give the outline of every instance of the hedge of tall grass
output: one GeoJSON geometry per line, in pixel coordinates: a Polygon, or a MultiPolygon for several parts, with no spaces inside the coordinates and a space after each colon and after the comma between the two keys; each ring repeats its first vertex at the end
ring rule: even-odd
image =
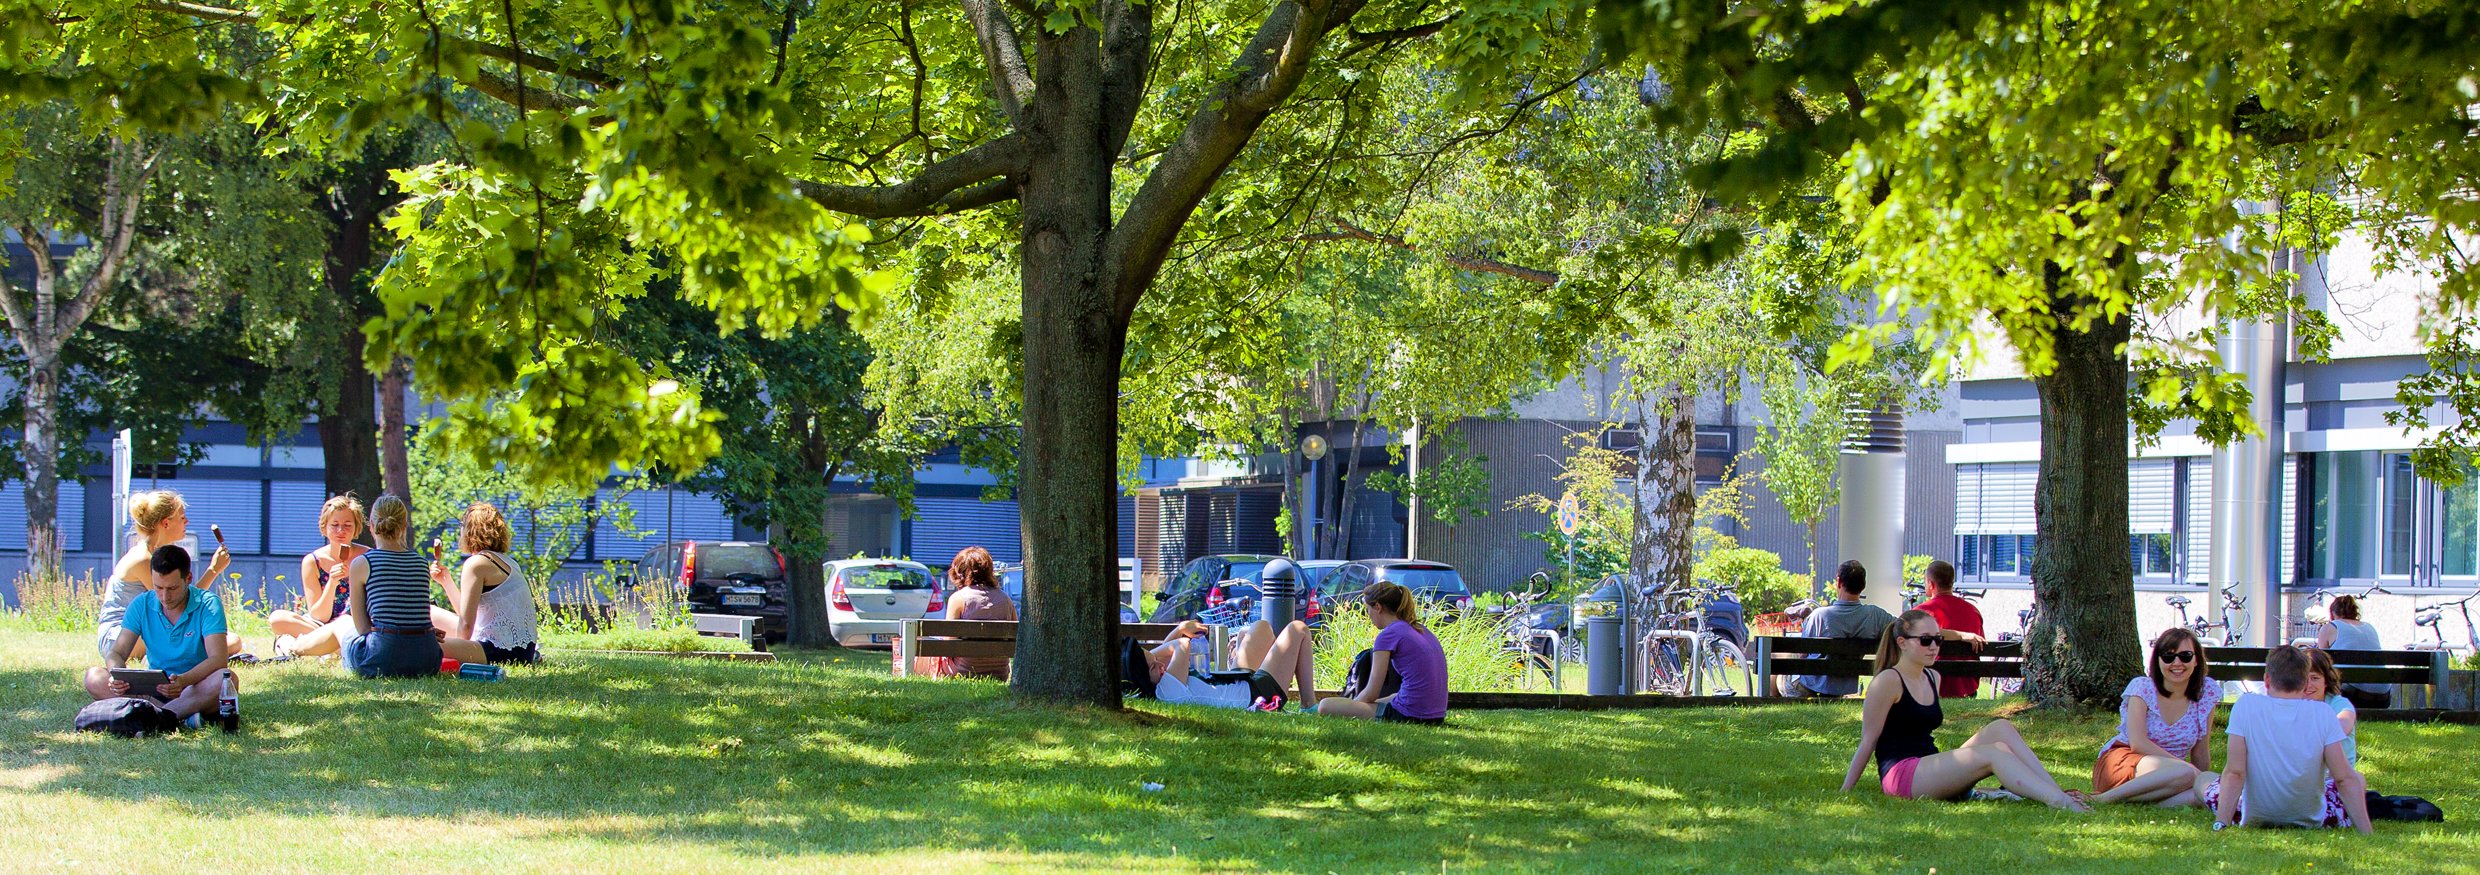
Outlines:
{"type": "MultiPolygon", "coordinates": [[[[1443,603],[1423,601],[1418,612],[1440,643],[1447,660],[1449,689],[1457,691],[1516,691],[1522,689],[1523,667],[1520,658],[1503,650],[1504,635],[1495,617],[1476,610],[1467,612],[1462,619],[1444,623],[1443,603]]],[[[1357,603],[1332,607],[1317,642],[1317,668],[1320,687],[1341,690],[1354,657],[1372,645],[1377,633],[1357,603]]]]}

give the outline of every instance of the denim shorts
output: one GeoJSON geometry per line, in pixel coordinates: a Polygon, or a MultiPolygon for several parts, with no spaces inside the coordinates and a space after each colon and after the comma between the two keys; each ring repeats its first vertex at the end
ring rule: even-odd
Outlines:
{"type": "Polygon", "coordinates": [[[352,638],[343,645],[342,656],[347,667],[362,677],[422,677],[439,674],[442,657],[439,641],[430,629],[398,630],[380,627],[367,634],[352,638]]]}

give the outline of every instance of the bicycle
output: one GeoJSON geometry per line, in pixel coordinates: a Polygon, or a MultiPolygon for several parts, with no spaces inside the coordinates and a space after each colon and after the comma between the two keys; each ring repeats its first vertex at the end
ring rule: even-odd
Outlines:
{"type": "MultiPolygon", "coordinates": [[[[2028,637],[2029,625],[2037,614],[2038,606],[2037,601],[2033,606],[2022,609],[2018,613],[2019,624],[2015,631],[1999,634],[1995,640],[2003,642],[2022,642],[2028,637]]],[[[1993,692],[1998,695],[2012,695],[2022,693],[2026,679],[2020,676],[1995,678],[1991,680],[1993,692]]]]}
{"type": "Polygon", "coordinates": [[[2166,597],[2165,602],[2179,611],[2181,618],[2179,625],[2190,629],[2202,643],[2209,647],[2227,646],[2232,642],[2243,641],[2247,627],[2246,598],[2238,594],[2239,583],[2231,582],[2220,589],[2222,606],[2221,619],[2213,620],[2202,614],[2191,616],[2186,608],[2194,602],[2185,596],[2173,595],[2166,597]],[[2227,633],[2218,637],[2210,634],[2217,629],[2227,633]]]}
{"type": "Polygon", "coordinates": [[[2413,641],[2405,647],[2412,650],[2435,650],[2467,656],[2480,653],[2480,625],[2476,625],[2471,612],[2471,602],[2480,598],[2480,591],[2453,602],[2429,605],[2415,610],[2414,627],[2427,628],[2434,637],[2433,641],[2413,641]],[[2466,624],[2467,643],[2463,645],[2450,644],[2444,640],[2442,632],[2443,610],[2448,607],[2458,608],[2466,624]]]}
{"type": "Polygon", "coordinates": [[[1656,592],[1645,598],[1647,612],[1657,619],[1640,640],[1647,662],[1645,676],[1647,692],[1686,696],[1699,695],[1736,696],[1742,686],[1755,691],[1753,668],[1740,642],[1732,638],[1734,632],[1744,639],[1745,629],[1737,625],[1737,594],[1724,584],[1656,592]],[[1714,607],[1729,604],[1730,610],[1717,612],[1714,607]],[[1738,686],[1733,681],[1734,672],[1738,675],[1738,686]]]}
{"type": "Polygon", "coordinates": [[[1563,666],[1568,662],[1583,662],[1582,643],[1561,630],[1566,624],[1557,602],[1541,603],[1551,595],[1550,579],[1546,573],[1536,572],[1527,579],[1524,589],[1508,591],[1507,604],[1489,609],[1496,616],[1502,655],[1519,663],[1518,674],[1525,689],[1531,690],[1535,670],[1555,689],[1564,691],[1563,666]]]}

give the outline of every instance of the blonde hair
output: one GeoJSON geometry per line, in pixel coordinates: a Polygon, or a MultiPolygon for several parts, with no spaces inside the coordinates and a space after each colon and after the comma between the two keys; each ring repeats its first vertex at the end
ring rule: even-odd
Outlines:
{"type": "Polygon", "coordinates": [[[1418,601],[1406,587],[1396,583],[1381,580],[1370,583],[1362,592],[1365,603],[1381,607],[1404,622],[1420,626],[1418,601]]]}
{"type": "Polygon", "coordinates": [[[404,500],[392,494],[383,494],[369,508],[369,528],[376,535],[393,539],[403,538],[407,535],[410,524],[410,507],[404,500]]]}
{"type": "Polygon", "coordinates": [[[503,552],[507,549],[511,536],[509,527],[503,515],[491,502],[478,502],[471,503],[462,516],[459,551],[468,554],[488,551],[503,552]]]}
{"type": "Polygon", "coordinates": [[[340,513],[347,514],[358,530],[362,527],[365,508],[350,492],[332,497],[323,504],[318,516],[319,523],[323,527],[330,517],[340,513]]]}
{"type": "Polygon", "coordinates": [[[154,530],[176,514],[185,511],[185,501],[176,493],[168,489],[133,493],[127,500],[128,512],[142,534],[151,536],[154,530]]]}

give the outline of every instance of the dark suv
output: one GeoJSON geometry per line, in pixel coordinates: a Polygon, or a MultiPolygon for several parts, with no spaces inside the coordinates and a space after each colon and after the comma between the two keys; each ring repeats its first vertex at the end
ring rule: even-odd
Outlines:
{"type": "Polygon", "coordinates": [[[759,630],[769,642],[780,642],[787,637],[789,611],[786,567],[780,553],[763,542],[685,542],[665,543],[651,549],[636,562],[635,579],[648,587],[668,582],[682,592],[692,612],[760,617],[759,630]]]}

